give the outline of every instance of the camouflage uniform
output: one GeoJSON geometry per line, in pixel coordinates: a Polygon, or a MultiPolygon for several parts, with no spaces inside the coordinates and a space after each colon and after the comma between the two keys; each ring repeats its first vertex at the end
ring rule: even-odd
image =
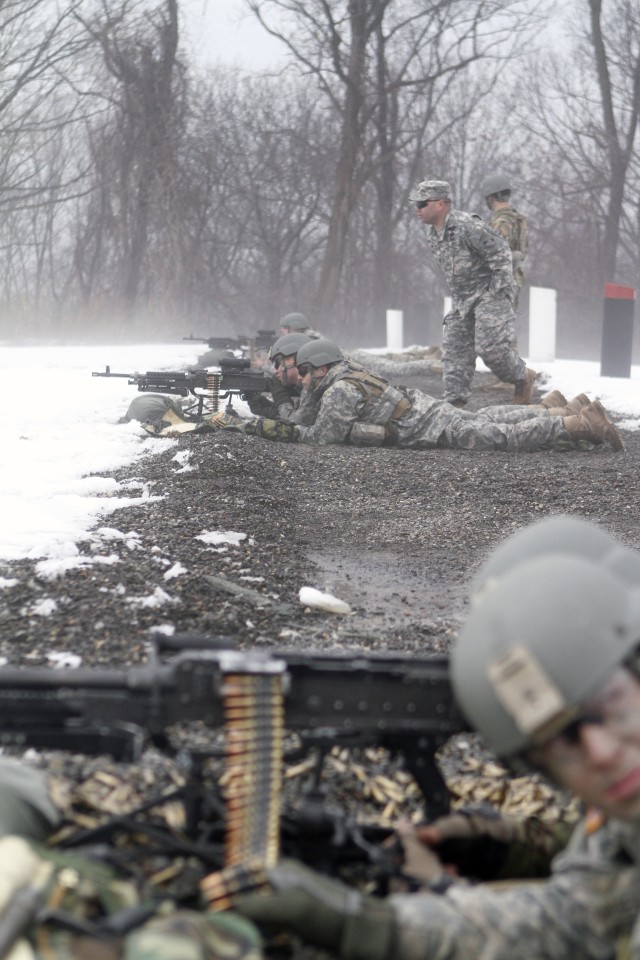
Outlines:
{"type": "Polygon", "coordinates": [[[258,416],[273,418],[287,419],[292,415],[298,404],[302,389],[301,385],[294,385],[284,384],[274,375],[270,375],[268,387],[271,397],[261,394],[250,396],[247,401],[251,412],[258,416]]]}
{"type": "Polygon", "coordinates": [[[492,229],[505,239],[511,249],[513,277],[515,290],[514,301],[514,310],[517,310],[520,292],[524,283],[524,274],[522,265],[527,249],[526,226],[526,218],[512,207],[508,206],[493,211],[489,222],[492,229]]]}
{"type": "Polygon", "coordinates": [[[476,413],[460,410],[448,403],[416,390],[402,391],[372,374],[366,374],[379,384],[380,396],[374,396],[375,390],[365,397],[366,383],[351,381],[354,373],[364,373],[359,365],[343,360],[330,367],[329,372],[310,389],[305,399],[306,425],[297,424],[295,433],[299,442],[327,444],[348,442],[355,422],[389,427],[387,441],[391,445],[423,449],[442,447],[461,449],[521,451],[535,450],[560,439],[567,439],[562,418],[550,416],[541,408],[509,406],[491,407],[476,413]],[[404,409],[400,416],[393,418],[394,411],[404,409]]]}
{"type": "Polygon", "coordinates": [[[17,835],[40,841],[45,839],[60,823],[60,816],[49,795],[46,776],[40,771],[8,758],[0,757],[0,836],[17,835]]]}
{"type": "Polygon", "coordinates": [[[443,897],[427,894],[393,896],[391,900],[396,916],[398,941],[394,954],[398,960],[467,960],[471,957],[489,960],[606,960],[624,955],[633,960],[640,960],[640,827],[613,821],[589,837],[581,826],[576,831],[566,852],[555,861],[552,878],[540,883],[523,883],[506,890],[492,890],[490,885],[475,887],[453,886],[443,897]]]}
{"type": "Polygon", "coordinates": [[[512,258],[508,246],[480,217],[452,209],[448,215],[441,233],[429,226],[428,244],[443,270],[452,295],[452,309],[445,318],[443,336],[443,378],[445,399],[452,401],[468,401],[477,356],[481,357],[484,362],[501,381],[515,384],[525,378],[526,364],[510,346],[514,331],[512,258]]]}

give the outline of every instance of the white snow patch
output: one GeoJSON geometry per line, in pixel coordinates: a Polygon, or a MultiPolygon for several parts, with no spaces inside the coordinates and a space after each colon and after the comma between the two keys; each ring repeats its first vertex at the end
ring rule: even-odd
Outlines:
{"type": "Polygon", "coordinates": [[[166,581],[173,579],[184,574],[188,572],[186,568],[179,562],[175,562],[171,568],[164,572],[163,577],[166,581]]]}
{"type": "Polygon", "coordinates": [[[58,652],[54,651],[47,654],[47,659],[52,666],[57,669],[66,668],[70,668],[74,669],[80,666],[82,662],[82,658],[78,655],[67,652],[58,652]]]}
{"type": "Polygon", "coordinates": [[[176,602],[162,588],[156,587],[150,596],[134,598],[131,597],[127,598],[127,602],[133,605],[145,608],[153,608],[162,606],[166,604],[170,604],[176,602]]]}
{"type": "Polygon", "coordinates": [[[247,537],[248,534],[230,531],[213,531],[209,532],[203,531],[203,533],[194,537],[208,545],[229,544],[235,546],[239,546],[241,542],[247,537]]]}
{"type": "Polygon", "coordinates": [[[49,616],[57,609],[58,605],[56,601],[52,598],[43,598],[43,599],[34,604],[28,611],[28,615],[44,616],[42,617],[49,616]]]}

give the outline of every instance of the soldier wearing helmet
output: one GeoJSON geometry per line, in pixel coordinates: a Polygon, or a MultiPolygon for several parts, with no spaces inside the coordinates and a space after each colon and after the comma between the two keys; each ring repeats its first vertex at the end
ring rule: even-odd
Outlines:
{"type": "Polygon", "coordinates": [[[491,212],[490,226],[507,241],[511,250],[514,284],[515,288],[514,303],[514,311],[518,308],[519,295],[525,279],[522,264],[527,252],[527,221],[525,216],[519,212],[510,204],[511,188],[509,180],[502,175],[496,174],[486,178],[481,187],[482,194],[491,212]]]}
{"type": "Polygon", "coordinates": [[[291,418],[299,404],[303,388],[296,366],[296,351],[311,339],[308,335],[298,332],[281,335],[270,347],[268,357],[274,372],[269,376],[269,398],[264,394],[249,397],[248,401],[251,412],[258,416],[283,419],[291,418]]]}
{"type": "Polygon", "coordinates": [[[418,390],[397,388],[381,377],[345,356],[337,344],[325,338],[308,341],[298,349],[296,357],[297,370],[304,388],[298,416],[288,425],[269,420],[247,423],[243,431],[269,439],[323,444],[346,443],[361,446],[392,446],[427,449],[439,447],[484,450],[534,450],[556,442],[582,438],[610,444],[615,449],[622,449],[622,442],[600,405],[588,403],[576,415],[567,408],[549,408],[545,406],[495,406],[472,414],[418,390]]]}
{"type": "Polygon", "coordinates": [[[289,863],[274,871],[272,896],[248,898],[239,908],[251,918],[281,923],[348,960],[464,960],[470,956],[498,960],[599,960],[617,957],[640,958],[640,687],[638,657],[640,641],[640,590],[603,561],[612,553],[597,531],[589,543],[589,559],[556,549],[551,553],[534,555],[506,570],[475,600],[451,655],[452,683],[461,708],[488,745],[512,765],[527,764],[597,808],[599,816],[587,815],[546,881],[520,884],[507,889],[451,885],[445,874],[426,891],[376,900],[319,877],[314,885],[312,872],[289,863]]]}
{"type": "Polygon", "coordinates": [[[313,339],[319,339],[321,335],[317,331],[313,330],[307,317],[303,314],[299,312],[293,312],[283,316],[280,321],[280,330],[282,334],[297,333],[302,333],[313,339]]]}
{"type": "Polygon", "coordinates": [[[506,242],[479,217],[451,208],[451,187],[446,181],[430,180],[419,184],[408,198],[415,203],[417,217],[428,229],[427,239],[430,249],[443,270],[452,298],[452,309],[444,319],[443,342],[443,382],[445,399],[457,406],[464,406],[468,402],[477,356],[481,357],[484,362],[501,381],[514,384],[514,404],[528,404],[532,396],[536,375],[512,347],[515,319],[513,304],[514,287],[511,252],[506,242]]]}

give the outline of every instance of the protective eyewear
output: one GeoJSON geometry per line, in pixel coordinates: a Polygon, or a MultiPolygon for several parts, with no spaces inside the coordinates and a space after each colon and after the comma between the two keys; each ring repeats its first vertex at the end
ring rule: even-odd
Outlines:
{"type": "Polygon", "coordinates": [[[312,372],[313,368],[310,364],[302,364],[297,367],[300,378],[304,378],[305,377],[312,372]]]}
{"type": "Polygon", "coordinates": [[[637,680],[629,671],[622,668],[616,670],[589,701],[583,704],[568,724],[536,750],[530,752],[530,756],[545,765],[550,762],[556,764],[573,764],[583,756],[581,738],[582,727],[586,725],[596,725],[607,729],[611,735],[623,739],[640,728],[640,718],[637,707],[637,680]]]}

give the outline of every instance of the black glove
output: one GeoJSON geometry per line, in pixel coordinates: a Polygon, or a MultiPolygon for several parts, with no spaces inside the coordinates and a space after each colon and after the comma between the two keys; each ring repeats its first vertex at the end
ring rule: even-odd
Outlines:
{"type": "Polygon", "coordinates": [[[294,860],[285,860],[268,871],[271,890],[267,894],[260,893],[239,897],[233,908],[242,915],[267,928],[285,928],[301,937],[307,943],[339,954],[345,960],[389,960],[394,954],[396,931],[395,915],[391,906],[385,900],[364,896],[355,890],[315,872],[294,860]]]}
{"type": "Polygon", "coordinates": [[[243,430],[246,434],[258,436],[266,439],[287,442],[295,442],[297,438],[295,426],[285,422],[277,420],[257,418],[246,423],[243,430]]]}

